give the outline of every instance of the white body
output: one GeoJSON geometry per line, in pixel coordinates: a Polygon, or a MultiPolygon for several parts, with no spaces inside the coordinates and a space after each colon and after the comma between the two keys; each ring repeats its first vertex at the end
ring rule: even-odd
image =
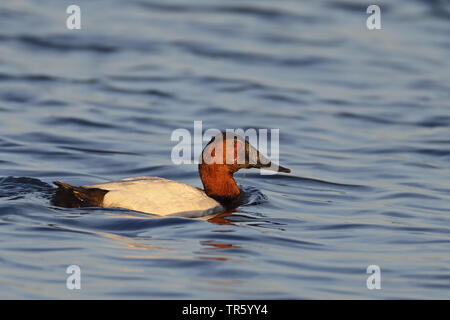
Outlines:
{"type": "Polygon", "coordinates": [[[174,215],[189,217],[199,217],[224,212],[225,210],[219,202],[207,196],[205,192],[189,185],[175,181],[157,177],[135,177],[107,183],[83,186],[87,188],[98,188],[109,191],[105,196],[103,200],[103,207],[119,207],[163,216],[174,215]]]}

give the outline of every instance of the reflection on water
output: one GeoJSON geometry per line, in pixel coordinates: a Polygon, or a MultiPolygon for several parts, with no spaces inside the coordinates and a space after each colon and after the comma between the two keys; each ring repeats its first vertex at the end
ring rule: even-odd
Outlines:
{"type": "Polygon", "coordinates": [[[82,30],[70,31],[65,28],[66,4],[53,0],[1,1],[0,6],[0,298],[164,298],[168,299],[401,298],[449,298],[450,257],[448,249],[450,241],[450,134],[449,1],[416,1],[380,2],[383,30],[369,32],[365,27],[367,3],[350,1],[249,1],[189,0],[77,1],[82,10],[82,30]],[[229,213],[197,219],[177,217],[162,218],[115,208],[66,209],[49,205],[54,179],[77,185],[91,184],[135,176],[159,176],[201,187],[196,166],[176,166],[170,161],[172,131],[180,127],[192,130],[194,121],[202,121],[204,128],[280,128],[280,161],[294,171],[289,175],[263,176],[249,169],[242,184],[247,193],[246,204],[229,213]],[[81,266],[83,288],[78,293],[65,289],[66,267],[72,264],[81,266]],[[373,264],[381,266],[382,291],[366,289],[366,267],[373,264]]]}
{"type": "Polygon", "coordinates": [[[241,246],[231,244],[219,243],[217,243],[211,240],[207,240],[209,241],[201,241],[200,244],[204,246],[205,246],[206,250],[199,253],[199,257],[202,259],[209,259],[219,261],[225,261],[230,260],[226,257],[220,256],[217,256],[221,253],[216,251],[220,250],[238,248],[241,246]],[[210,250],[215,250],[214,252],[212,251],[207,251],[210,250]]]}

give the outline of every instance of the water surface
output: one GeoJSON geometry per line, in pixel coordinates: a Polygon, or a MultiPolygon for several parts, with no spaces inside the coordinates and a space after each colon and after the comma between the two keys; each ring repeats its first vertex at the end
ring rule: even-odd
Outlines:
{"type": "Polygon", "coordinates": [[[77,0],[82,10],[82,29],[77,31],[65,28],[65,1],[3,1],[0,5],[0,298],[149,299],[349,299],[450,298],[450,42],[450,1],[379,1],[382,11],[382,30],[370,31],[365,27],[367,1],[217,1],[77,0]],[[203,128],[280,128],[280,163],[292,169],[292,175],[262,176],[255,170],[247,172],[243,183],[250,199],[232,215],[212,219],[160,218],[120,209],[66,209],[49,205],[53,179],[75,184],[91,184],[134,176],[160,176],[202,187],[195,165],[176,166],[170,161],[172,131],[177,128],[193,129],[193,121],[203,121],[203,128]],[[82,269],[82,290],[66,290],[66,268],[73,263],[82,269]],[[381,267],[382,290],[366,289],[366,267],[373,264],[381,267]]]}

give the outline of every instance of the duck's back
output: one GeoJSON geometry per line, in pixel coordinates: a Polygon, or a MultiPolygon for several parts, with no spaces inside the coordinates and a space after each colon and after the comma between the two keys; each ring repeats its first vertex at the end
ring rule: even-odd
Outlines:
{"type": "Polygon", "coordinates": [[[149,213],[161,215],[178,215],[192,217],[203,216],[223,212],[224,208],[215,200],[209,197],[202,191],[192,186],[179,182],[157,177],[135,177],[108,183],[84,186],[86,188],[97,188],[108,191],[105,195],[103,201],[103,207],[119,207],[149,213]]]}

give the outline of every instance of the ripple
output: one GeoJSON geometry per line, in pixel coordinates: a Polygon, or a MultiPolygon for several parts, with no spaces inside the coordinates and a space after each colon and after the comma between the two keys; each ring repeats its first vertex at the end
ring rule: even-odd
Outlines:
{"type": "Polygon", "coordinates": [[[84,153],[103,154],[112,154],[131,155],[141,155],[137,153],[118,151],[107,150],[93,149],[89,149],[72,147],[64,146],[59,146],[59,148],[69,150],[79,151],[84,153]]]}
{"type": "Polygon", "coordinates": [[[448,297],[449,194],[448,163],[450,157],[448,47],[448,1],[403,1],[380,4],[389,30],[366,32],[366,5],[349,0],[304,2],[292,1],[265,2],[157,1],[136,0],[123,7],[119,0],[109,0],[107,10],[94,1],[81,1],[85,15],[82,30],[62,31],[60,8],[45,0],[35,3],[5,2],[0,10],[0,130],[0,269],[4,280],[0,295],[9,298],[73,298],[73,292],[63,290],[67,265],[79,264],[88,280],[83,299],[114,298],[261,299],[338,298],[373,299],[375,292],[365,289],[366,269],[369,264],[378,264],[389,283],[389,290],[375,293],[382,299],[426,299],[448,297]],[[48,201],[56,188],[48,183],[58,179],[81,185],[145,175],[159,176],[202,187],[196,166],[173,166],[170,154],[175,143],[169,139],[174,128],[186,128],[192,132],[193,121],[202,120],[203,128],[280,129],[280,161],[294,172],[266,177],[253,170],[235,177],[244,193],[244,204],[232,212],[200,218],[163,217],[117,208],[93,208],[71,209],[52,206],[48,201]]]}
{"type": "Polygon", "coordinates": [[[76,117],[54,117],[48,118],[41,122],[46,125],[61,126],[73,126],[81,128],[100,128],[111,129],[116,128],[116,125],[108,123],[97,121],[76,117]]]}
{"type": "Polygon", "coordinates": [[[108,85],[104,85],[104,90],[118,93],[127,94],[138,94],[155,96],[163,98],[168,98],[172,99],[176,97],[173,94],[156,89],[151,89],[139,90],[128,88],[121,88],[116,86],[108,85]]]}
{"type": "Polygon", "coordinates": [[[99,44],[99,41],[86,41],[86,38],[76,37],[68,37],[64,35],[56,35],[48,36],[45,38],[28,35],[18,35],[7,37],[4,36],[0,37],[0,41],[16,41],[28,46],[47,50],[70,51],[76,50],[89,51],[106,54],[109,53],[114,53],[120,49],[111,45],[99,44]]]}

